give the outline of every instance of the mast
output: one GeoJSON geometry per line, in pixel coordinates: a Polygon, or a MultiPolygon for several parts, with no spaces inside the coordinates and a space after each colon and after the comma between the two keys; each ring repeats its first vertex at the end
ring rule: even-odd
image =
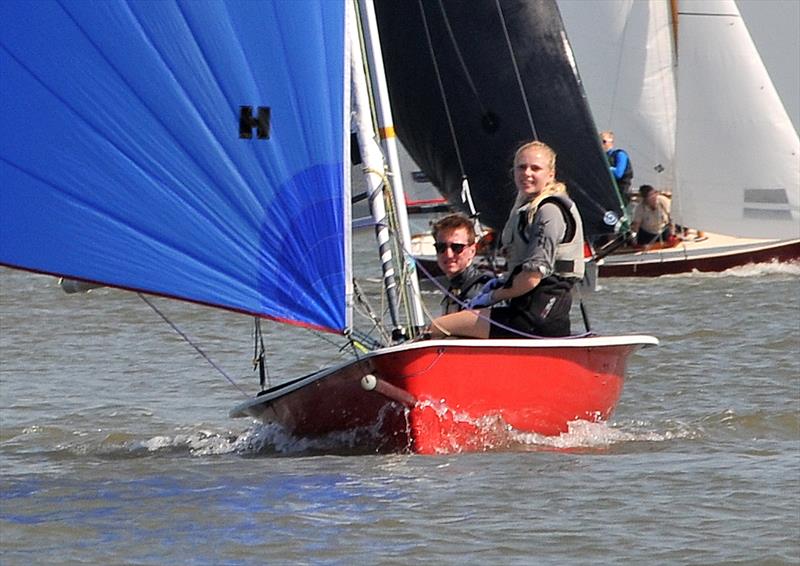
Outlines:
{"type": "Polygon", "coordinates": [[[678,0],[670,0],[670,6],[672,27],[673,43],[673,51],[676,55],[678,52],[678,12],[678,0]]]}
{"type": "Polygon", "coordinates": [[[348,3],[347,13],[352,25],[348,25],[350,46],[351,85],[352,89],[351,98],[352,128],[356,134],[362,161],[371,214],[374,222],[384,286],[387,296],[389,313],[393,328],[393,337],[403,334],[403,326],[401,321],[389,226],[382,189],[384,177],[384,160],[380,149],[374,139],[374,128],[371,118],[369,95],[367,91],[367,81],[361,56],[361,46],[352,3],[348,3]]]}
{"type": "MultiPolygon", "coordinates": [[[[679,43],[679,0],[670,0],[670,25],[672,33],[672,56],[671,60],[672,64],[672,82],[675,104],[673,150],[673,172],[672,195],[680,194],[680,185],[681,179],[679,175],[679,169],[680,149],[678,146],[678,130],[680,126],[679,118],[680,112],[678,101],[679,89],[679,43]]],[[[681,219],[682,215],[682,202],[680,198],[672,199],[671,214],[674,218],[681,219]]]]}
{"type": "Polygon", "coordinates": [[[365,46],[374,96],[381,143],[385,153],[391,178],[391,185],[395,206],[398,236],[402,249],[402,260],[405,261],[404,293],[409,305],[409,317],[413,335],[415,331],[425,326],[416,268],[410,256],[411,238],[400,169],[396,138],[383,62],[375,12],[372,0],[359,0],[360,11],[365,42],[365,46]]]}

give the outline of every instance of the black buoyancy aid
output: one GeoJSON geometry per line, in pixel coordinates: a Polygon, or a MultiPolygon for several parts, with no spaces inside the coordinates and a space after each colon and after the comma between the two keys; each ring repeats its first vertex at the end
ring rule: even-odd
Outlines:
{"type": "Polygon", "coordinates": [[[464,309],[455,299],[462,302],[466,302],[473,297],[473,290],[480,288],[493,278],[493,274],[479,269],[473,265],[470,265],[465,272],[452,281],[447,294],[442,301],[443,309],[443,314],[447,314],[464,309]]]}
{"type": "MultiPolygon", "coordinates": [[[[625,153],[628,158],[625,170],[621,178],[616,180],[618,187],[623,193],[627,191],[631,184],[633,176],[632,162],[629,154],[625,153]]],[[[610,166],[615,167],[617,163],[617,155],[624,150],[619,149],[615,149],[608,155],[610,166]]]]}

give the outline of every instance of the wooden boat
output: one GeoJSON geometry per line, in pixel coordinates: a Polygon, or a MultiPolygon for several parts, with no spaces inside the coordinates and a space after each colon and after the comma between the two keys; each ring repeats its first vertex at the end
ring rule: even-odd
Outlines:
{"type": "Polygon", "coordinates": [[[702,272],[721,272],[725,270],[750,264],[785,262],[797,261],[800,256],[800,240],[791,240],[787,241],[770,239],[741,238],[712,233],[703,233],[699,236],[695,234],[676,241],[670,247],[659,244],[638,248],[628,248],[625,252],[608,254],[602,261],[598,262],[598,272],[600,276],[607,277],[661,276],[667,274],[677,274],[695,271],[702,272]]]}
{"type": "MultiPolygon", "coordinates": [[[[345,433],[350,438],[340,449],[405,451],[431,453],[487,449],[507,441],[487,438],[486,421],[505,438],[518,433],[559,434],[575,419],[598,421],[608,419],[620,394],[628,358],[636,349],[658,343],[650,336],[597,336],[539,340],[419,340],[423,318],[416,272],[404,256],[409,240],[404,193],[396,171],[396,149],[371,1],[346,1],[150,3],[131,1],[30,3],[11,0],[0,3],[0,66],[3,75],[2,126],[7,136],[0,150],[0,264],[86,282],[182,300],[338,335],[356,353],[350,362],[263,390],[231,414],[253,416],[302,438],[345,433]],[[376,233],[376,262],[381,266],[389,320],[371,312],[374,327],[357,328],[351,315],[357,294],[351,258],[350,127],[356,131],[376,233]],[[393,207],[384,205],[384,192],[392,191],[393,207]],[[380,339],[362,339],[371,330],[380,339]],[[383,131],[382,148],[374,142],[383,131]]],[[[263,347],[254,356],[263,365],[263,347]]]]}

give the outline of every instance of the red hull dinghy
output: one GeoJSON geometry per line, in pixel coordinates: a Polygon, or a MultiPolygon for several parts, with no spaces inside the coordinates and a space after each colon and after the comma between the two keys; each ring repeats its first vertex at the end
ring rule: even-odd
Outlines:
{"type": "Polygon", "coordinates": [[[262,395],[233,409],[233,417],[251,416],[267,423],[277,423],[294,438],[323,440],[327,449],[338,443],[340,449],[355,448],[378,451],[406,451],[425,454],[446,453],[500,448],[513,442],[514,434],[529,433],[551,436],[567,432],[570,421],[603,422],[610,417],[623,388],[626,365],[630,354],[640,347],[657,344],[657,340],[648,336],[618,336],[611,337],[523,340],[447,340],[414,342],[373,352],[360,359],[265,391],[262,395]]]}

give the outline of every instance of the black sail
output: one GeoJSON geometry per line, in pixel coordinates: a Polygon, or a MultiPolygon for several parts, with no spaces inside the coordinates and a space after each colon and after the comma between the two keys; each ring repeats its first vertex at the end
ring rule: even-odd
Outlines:
{"type": "Polygon", "coordinates": [[[614,230],[614,220],[621,216],[621,205],[568,44],[558,8],[553,0],[376,0],[376,9],[397,134],[415,161],[450,202],[459,206],[463,172],[467,176],[482,223],[501,229],[516,196],[511,174],[513,153],[520,144],[536,138],[549,144],[557,153],[557,177],[567,185],[582,214],[588,239],[614,230]]]}

